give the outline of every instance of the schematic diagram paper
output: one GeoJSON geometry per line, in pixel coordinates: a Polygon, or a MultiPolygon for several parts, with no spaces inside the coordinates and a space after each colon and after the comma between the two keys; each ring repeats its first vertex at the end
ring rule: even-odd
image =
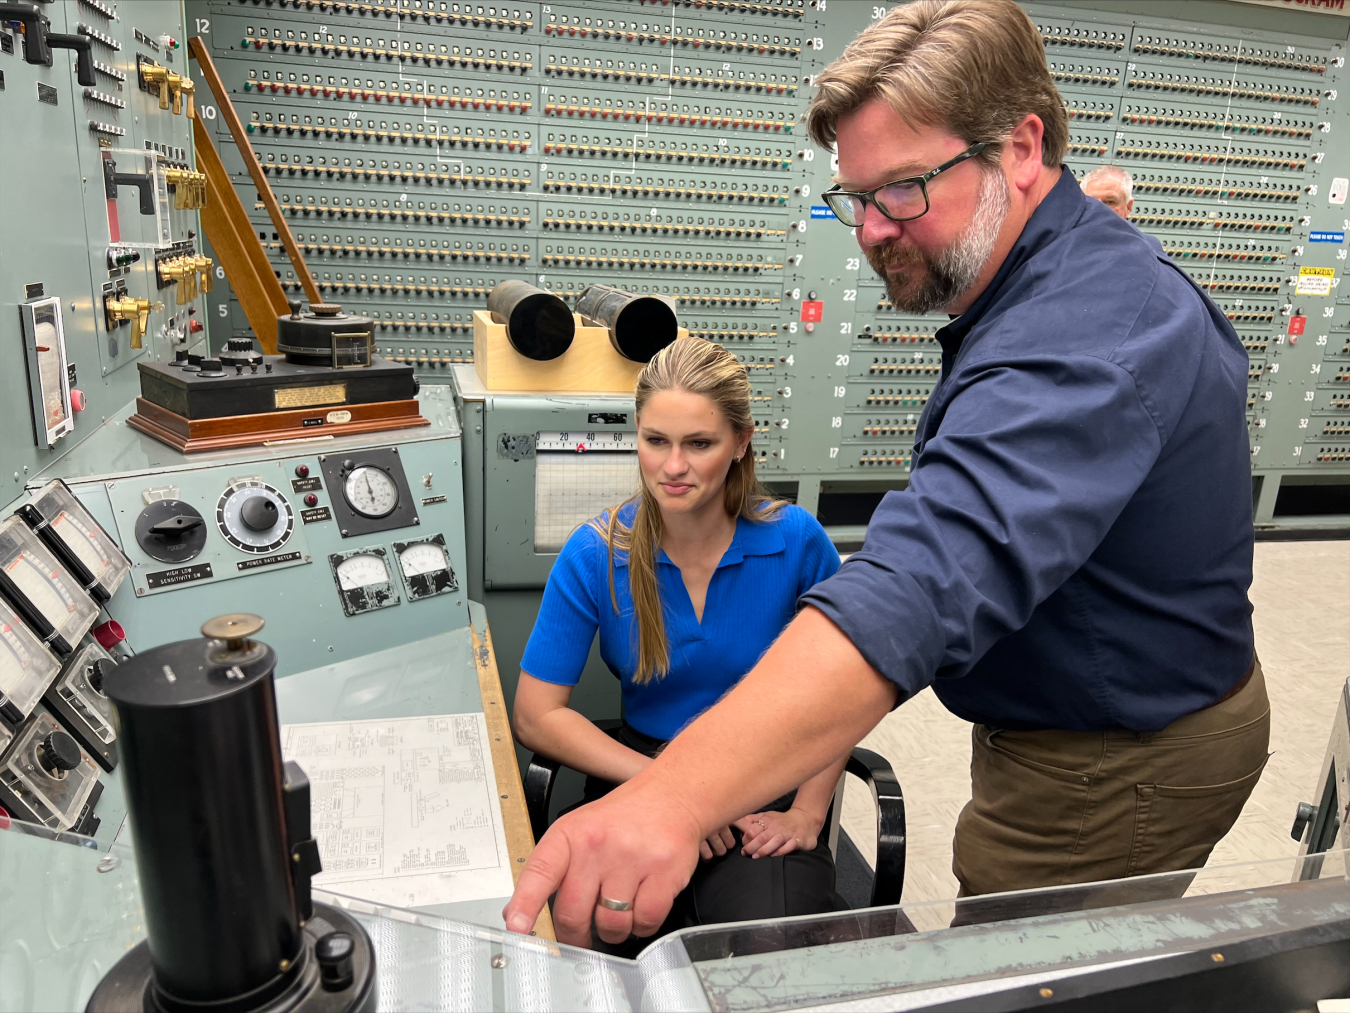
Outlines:
{"type": "Polygon", "coordinates": [[[314,886],[375,902],[406,907],[503,897],[512,893],[513,885],[484,715],[477,712],[398,719],[282,725],[283,754],[303,767],[311,783],[312,828],[319,845],[323,868],[314,886]]]}

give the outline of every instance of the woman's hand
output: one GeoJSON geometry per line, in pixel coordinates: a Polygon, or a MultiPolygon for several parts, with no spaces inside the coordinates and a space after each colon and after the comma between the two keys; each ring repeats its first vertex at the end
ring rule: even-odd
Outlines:
{"type": "Polygon", "coordinates": [[[705,861],[711,860],[715,856],[722,856],[735,846],[735,840],[729,826],[724,826],[710,835],[705,840],[701,841],[699,847],[701,859],[705,861]]]}
{"type": "Polygon", "coordinates": [[[734,826],[741,831],[743,840],[742,854],[752,858],[774,857],[786,855],[796,850],[810,851],[815,849],[823,820],[795,807],[784,813],[770,811],[749,815],[735,822],[734,826]]]}

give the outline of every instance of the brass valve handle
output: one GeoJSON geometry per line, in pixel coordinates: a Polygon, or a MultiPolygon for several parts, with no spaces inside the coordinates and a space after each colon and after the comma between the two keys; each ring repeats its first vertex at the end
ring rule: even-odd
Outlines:
{"type": "Polygon", "coordinates": [[[181,88],[183,80],[181,76],[173,72],[168,72],[167,77],[167,85],[172,98],[172,113],[179,116],[182,112],[182,93],[181,88]]]}
{"type": "Polygon", "coordinates": [[[213,273],[214,263],[212,259],[204,256],[196,256],[194,260],[194,267],[200,278],[200,291],[207,294],[213,290],[213,273]]]}
{"type": "Polygon", "coordinates": [[[193,81],[183,76],[180,83],[180,91],[186,100],[185,109],[186,116],[190,121],[194,116],[194,101],[195,85],[193,81]]]}
{"type": "Polygon", "coordinates": [[[157,86],[159,94],[159,109],[170,109],[169,72],[165,67],[148,64],[142,64],[140,68],[141,81],[148,86],[157,86]]]}

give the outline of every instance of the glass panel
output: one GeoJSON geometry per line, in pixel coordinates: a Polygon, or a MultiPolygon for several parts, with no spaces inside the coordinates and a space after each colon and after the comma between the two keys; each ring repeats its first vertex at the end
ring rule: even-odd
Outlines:
{"type": "Polygon", "coordinates": [[[127,847],[119,844],[104,852],[93,840],[14,821],[0,831],[0,897],[4,912],[0,927],[0,1011],[82,1010],[100,978],[132,947],[145,936],[135,864],[127,847]]]}
{"type": "Polygon", "coordinates": [[[1104,882],[834,914],[684,930],[658,942],[638,959],[644,963],[656,948],[680,944],[686,950],[713,1010],[774,1010],[887,995],[886,1010],[954,1000],[1011,987],[1011,979],[1038,981],[1093,971],[1125,961],[1147,960],[1350,918],[1350,885],[1346,879],[1346,851],[1319,856],[1234,865],[1104,882]],[[1287,883],[1321,876],[1307,891],[1289,888],[1287,883]]]}
{"type": "MultiPolygon", "coordinates": [[[[1244,942],[1280,933],[1284,939],[1350,922],[1350,885],[1343,851],[1322,855],[1321,880],[1296,882],[1309,861],[1289,859],[962,901],[919,904],[825,916],[685,930],[655,942],[635,961],[320,891],[314,899],[343,908],[363,923],[376,948],[380,1010],[625,1010],[769,1011],[844,1002],[860,1008],[906,1009],[1127,966],[1139,968],[1186,953],[1227,951],[1240,960],[1244,942]]],[[[132,853],[123,843],[101,853],[91,840],[15,823],[0,832],[0,880],[6,916],[0,924],[0,1010],[81,1009],[104,973],[145,935],[132,853]]]]}

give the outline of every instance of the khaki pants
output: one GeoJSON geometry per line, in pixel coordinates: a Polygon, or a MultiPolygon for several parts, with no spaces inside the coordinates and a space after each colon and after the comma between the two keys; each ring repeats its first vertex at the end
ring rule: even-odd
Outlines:
{"type": "Polygon", "coordinates": [[[977,724],[973,729],[972,798],[959,815],[953,845],[953,869],[965,896],[1096,881],[1203,867],[1214,845],[1230,830],[1259,778],[1268,757],[1269,703],[1259,662],[1246,685],[1231,698],[1179,719],[1159,732],[1138,734],[1130,732],[1001,731],[977,724]]]}

